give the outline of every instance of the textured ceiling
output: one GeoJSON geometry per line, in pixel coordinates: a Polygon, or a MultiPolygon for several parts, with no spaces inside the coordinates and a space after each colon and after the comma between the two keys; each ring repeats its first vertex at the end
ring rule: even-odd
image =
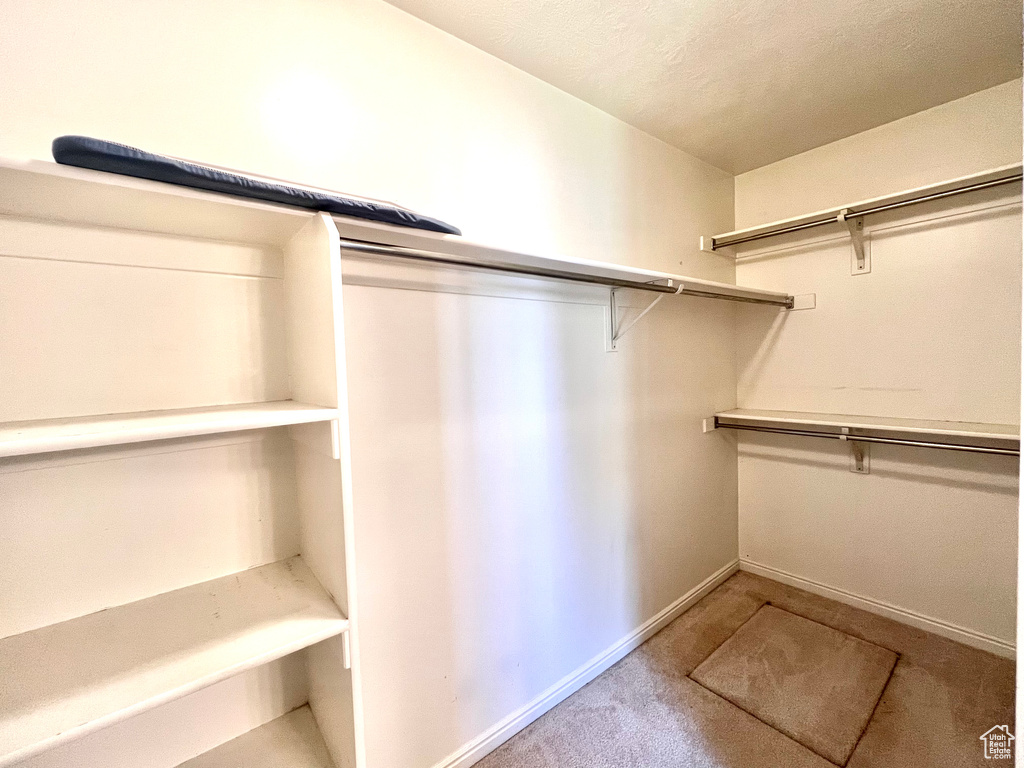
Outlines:
{"type": "Polygon", "coordinates": [[[737,174],[1021,76],[1021,3],[1014,0],[635,0],[389,0],[392,4],[722,169],[737,174]]]}

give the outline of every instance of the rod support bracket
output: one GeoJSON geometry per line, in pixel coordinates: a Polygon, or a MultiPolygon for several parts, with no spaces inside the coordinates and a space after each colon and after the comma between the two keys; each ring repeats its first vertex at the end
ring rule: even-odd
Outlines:
{"type": "Polygon", "coordinates": [[[788,308],[792,311],[795,311],[813,309],[816,307],[816,294],[812,293],[808,294],[801,294],[793,296],[792,305],[788,308]]]}
{"type": "Polygon", "coordinates": [[[851,215],[850,209],[843,209],[837,214],[836,221],[847,228],[851,238],[854,254],[854,261],[852,265],[851,274],[865,274],[870,272],[870,264],[864,237],[864,217],[859,215],[851,215]]]}
{"type": "Polygon", "coordinates": [[[854,441],[850,441],[851,449],[851,458],[850,471],[859,474],[870,474],[870,445],[863,442],[854,441]]]}
{"type": "Polygon", "coordinates": [[[863,442],[857,440],[856,436],[852,435],[849,427],[842,427],[839,437],[840,441],[849,441],[851,452],[850,471],[859,474],[870,474],[870,460],[869,445],[863,442]]]}

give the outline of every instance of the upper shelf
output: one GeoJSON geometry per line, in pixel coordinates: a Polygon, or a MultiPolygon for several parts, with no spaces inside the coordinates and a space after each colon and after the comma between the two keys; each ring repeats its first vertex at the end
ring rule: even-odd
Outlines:
{"type": "Polygon", "coordinates": [[[10,766],[43,751],[344,632],[349,624],[299,556],[288,560],[206,582],[0,640],[0,766],[10,766]]]}
{"type": "Polygon", "coordinates": [[[931,185],[924,186],[889,195],[873,198],[804,215],[712,236],[710,243],[705,243],[705,248],[711,250],[820,226],[836,223],[840,214],[844,213],[847,219],[880,212],[973,191],[1022,181],[1022,163],[1017,163],[931,185]]]}
{"type": "Polygon", "coordinates": [[[996,453],[1016,453],[1020,446],[1020,426],[1014,425],[930,420],[749,409],[735,409],[714,414],[717,427],[797,434],[837,439],[862,440],[869,442],[915,442],[941,448],[956,448],[996,453]]]}
{"type": "MultiPolygon", "coordinates": [[[[283,247],[315,213],[311,211],[137,178],[35,160],[0,159],[0,215],[167,234],[177,236],[283,247]]],[[[731,284],[577,258],[532,255],[474,242],[462,237],[378,223],[350,217],[333,216],[342,239],[420,251],[456,258],[462,265],[494,269],[513,266],[508,271],[587,282],[622,283],[643,290],[673,293],[681,286],[684,294],[788,306],[792,297],[782,292],[741,287],[731,284]],[[562,275],[541,275],[541,270],[562,275]]]]}
{"type": "Polygon", "coordinates": [[[0,215],[143,231],[214,240],[281,247],[313,216],[313,212],[164,183],[37,160],[16,160],[0,158],[0,215]]]}
{"type": "Polygon", "coordinates": [[[338,417],[337,409],[309,405],[292,401],[276,401],[260,403],[81,417],[0,423],[0,458],[43,453],[257,429],[332,420],[338,417]]]}

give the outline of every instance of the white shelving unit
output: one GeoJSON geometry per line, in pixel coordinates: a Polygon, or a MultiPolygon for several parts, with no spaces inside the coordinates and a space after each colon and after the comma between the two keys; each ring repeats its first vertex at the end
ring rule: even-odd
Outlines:
{"type": "Polygon", "coordinates": [[[0,563],[0,766],[106,768],[112,764],[150,768],[243,766],[258,768],[365,768],[341,275],[342,238],[441,257],[453,285],[461,265],[519,273],[502,279],[560,275],[593,294],[616,286],[789,306],[789,295],[594,262],[517,253],[453,237],[270,205],[163,184],[41,162],[0,160],[0,357],[6,375],[0,376],[0,522],[6,534],[0,563]]]}
{"type": "Polygon", "coordinates": [[[0,766],[213,766],[340,768],[362,766],[357,652],[348,469],[339,233],[330,216],[42,162],[0,161],[0,445],[0,521],[6,534],[0,563],[0,766]]]}
{"type": "Polygon", "coordinates": [[[0,694],[0,766],[14,765],[23,759],[229,677],[345,632],[349,623],[298,556],[283,562],[267,565],[0,640],[0,668],[4,681],[0,694]]]}

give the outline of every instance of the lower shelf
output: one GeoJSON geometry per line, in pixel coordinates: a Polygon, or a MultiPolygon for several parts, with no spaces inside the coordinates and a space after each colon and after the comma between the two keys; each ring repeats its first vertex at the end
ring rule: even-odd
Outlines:
{"type": "Polygon", "coordinates": [[[335,768],[309,706],[303,706],[289,713],[182,764],[178,768],[335,768]]]}
{"type": "Polygon", "coordinates": [[[8,766],[50,748],[329,638],[347,630],[348,622],[299,556],[0,640],[0,766],[8,766]]]}

